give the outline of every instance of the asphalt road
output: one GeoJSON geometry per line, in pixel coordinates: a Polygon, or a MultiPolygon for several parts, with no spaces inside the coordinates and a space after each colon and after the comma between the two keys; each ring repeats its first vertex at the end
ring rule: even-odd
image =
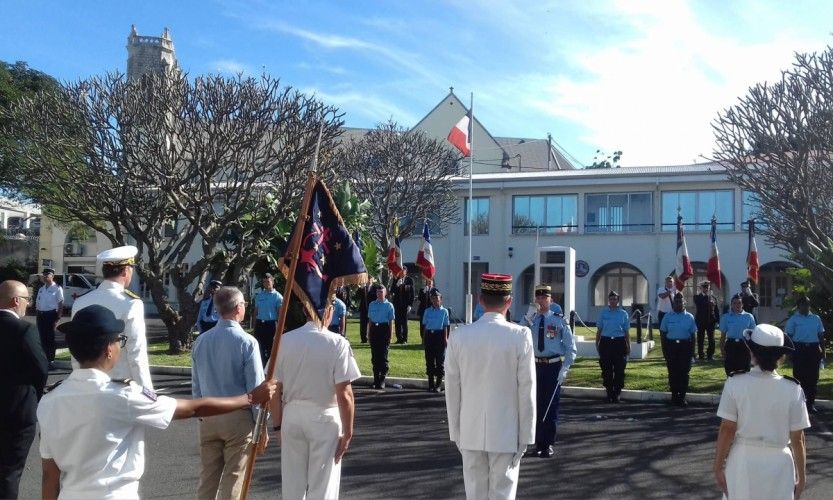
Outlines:
{"type": "MultiPolygon", "coordinates": [[[[628,403],[609,405],[597,400],[564,398],[562,404],[557,450],[554,459],[525,458],[522,464],[518,498],[600,498],[718,498],[711,471],[718,420],[713,406],[696,406],[680,409],[657,403],[628,403]]],[[[370,499],[413,498],[460,498],[464,496],[460,455],[448,438],[443,396],[412,390],[389,390],[384,393],[357,387],[355,436],[343,467],[341,491],[343,498],[370,499]]],[[[141,487],[142,498],[194,498],[199,474],[199,456],[196,420],[176,421],[166,431],[149,430],[147,434],[147,464],[141,487]]],[[[813,426],[807,433],[808,463],[808,487],[804,499],[828,499],[833,488],[833,433],[833,413],[827,412],[819,418],[811,417],[813,426]]],[[[280,449],[273,444],[258,460],[250,498],[280,498],[280,449]]],[[[39,498],[40,474],[36,439],[21,483],[21,498],[39,498]]],[[[191,391],[188,377],[153,376],[157,387],[162,394],[187,397],[191,391]]],[[[66,376],[66,372],[55,372],[50,381],[66,376]]]]}

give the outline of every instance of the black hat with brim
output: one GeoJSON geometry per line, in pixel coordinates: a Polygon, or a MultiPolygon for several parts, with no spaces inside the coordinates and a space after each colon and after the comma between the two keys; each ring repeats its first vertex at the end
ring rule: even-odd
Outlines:
{"type": "Polygon", "coordinates": [[[117,319],[111,310],[101,305],[94,304],[86,307],[78,311],[71,320],[62,324],[58,325],[57,329],[61,332],[67,335],[71,335],[77,338],[85,337],[91,340],[99,337],[116,338],[125,330],[125,322],[117,319]]]}

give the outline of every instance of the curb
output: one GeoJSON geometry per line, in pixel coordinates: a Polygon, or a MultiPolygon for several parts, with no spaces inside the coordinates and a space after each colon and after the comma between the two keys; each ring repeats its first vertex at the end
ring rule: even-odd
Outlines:
{"type": "MultiPolygon", "coordinates": [[[[622,400],[640,402],[669,402],[671,398],[670,392],[635,390],[624,389],[620,396],[622,400]]],[[[603,400],[606,396],[606,391],[602,388],[563,386],[561,395],[579,398],[603,400]]],[[[427,390],[428,384],[427,379],[388,377],[385,384],[391,389],[414,389],[427,390]]],[[[191,375],[191,367],[160,366],[155,365],[150,367],[151,374],[170,375],[191,375]]],[[[720,394],[711,394],[689,393],[685,398],[691,403],[717,406],[719,402],[720,394]]],[[[363,376],[354,382],[356,386],[371,387],[373,382],[372,377],[363,376]]],[[[816,407],[828,410],[833,410],[833,400],[815,400],[816,407]]],[[[54,361],[55,367],[63,369],[71,369],[70,361],[54,361]]]]}

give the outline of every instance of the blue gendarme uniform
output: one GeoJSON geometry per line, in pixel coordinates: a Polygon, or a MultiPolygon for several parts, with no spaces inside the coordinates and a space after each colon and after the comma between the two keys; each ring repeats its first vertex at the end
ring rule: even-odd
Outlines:
{"type": "Polygon", "coordinates": [[[569,327],[561,317],[555,315],[550,309],[545,314],[536,313],[531,322],[532,340],[536,371],[536,409],[539,421],[536,426],[535,444],[538,452],[546,451],[555,441],[557,430],[557,420],[561,389],[557,384],[559,372],[563,369],[569,369],[577,354],[574,337],[569,327]]]}
{"type": "Polygon", "coordinates": [[[745,312],[737,313],[730,311],[729,313],[721,315],[719,325],[722,335],[725,335],[724,356],[724,369],[727,375],[737,371],[749,370],[750,365],[750,355],[748,350],[743,341],[743,331],[747,329],[754,329],[756,325],[754,317],[751,313],[745,312]]]}
{"type": "Polygon", "coordinates": [[[256,318],[254,333],[261,351],[261,356],[262,364],[266,366],[272,350],[278,314],[283,302],[283,298],[281,294],[275,290],[264,290],[259,291],[255,296],[256,318]]]}
{"type": "Polygon", "coordinates": [[[380,301],[376,299],[368,305],[369,334],[369,338],[371,350],[371,359],[374,375],[374,388],[384,388],[384,381],[389,369],[388,360],[388,354],[393,324],[395,313],[393,304],[386,300],[380,301]]]}
{"type": "Polygon", "coordinates": [[[673,311],[664,314],[660,326],[660,330],[663,337],[662,347],[667,366],[669,384],[673,404],[685,405],[685,396],[688,389],[691,360],[694,355],[694,341],[697,330],[695,319],[693,315],[685,310],[679,312],[673,311]]]}
{"type": "Polygon", "coordinates": [[[601,312],[596,325],[601,328],[601,336],[612,338],[624,338],[629,329],[630,321],[627,311],[621,308],[613,309],[606,307],[601,312]]]}
{"type": "Polygon", "coordinates": [[[805,394],[808,410],[812,412],[816,411],[814,406],[817,390],[821,357],[820,342],[825,331],[824,327],[820,319],[816,314],[810,313],[806,315],[796,312],[788,320],[785,327],[785,331],[793,341],[795,350],[792,355],[793,373],[803,389],[805,394]]]}
{"type": "Polygon", "coordinates": [[[199,306],[198,319],[197,323],[198,331],[202,333],[215,326],[219,319],[219,314],[213,303],[213,296],[208,296],[201,300],[199,306]]]}
{"type": "Polygon", "coordinates": [[[336,297],[333,302],[333,313],[332,318],[330,324],[330,330],[339,333],[340,326],[342,319],[346,314],[346,306],[342,300],[336,297]]]}
{"type": "Polygon", "coordinates": [[[426,363],[426,371],[429,382],[429,391],[437,392],[442,384],[444,373],[445,350],[447,342],[446,332],[450,324],[448,309],[442,306],[436,308],[432,306],[425,310],[421,321],[423,326],[423,339],[426,363]]]}
{"type": "Polygon", "coordinates": [[[602,374],[603,382],[609,401],[617,401],[620,393],[624,386],[625,369],[628,357],[628,340],[626,336],[629,330],[630,320],[628,313],[620,307],[613,309],[606,307],[601,312],[597,321],[597,326],[600,336],[598,344],[599,362],[602,374]]]}

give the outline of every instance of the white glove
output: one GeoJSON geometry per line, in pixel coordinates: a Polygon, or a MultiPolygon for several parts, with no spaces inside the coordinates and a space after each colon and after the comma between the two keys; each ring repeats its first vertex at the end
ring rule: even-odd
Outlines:
{"type": "Polygon", "coordinates": [[[525,451],[527,450],[528,446],[529,445],[523,444],[519,444],[519,447],[517,452],[513,457],[513,467],[517,467],[521,460],[525,451]]]}
{"type": "Polygon", "coordinates": [[[567,377],[567,375],[569,371],[570,370],[566,368],[562,368],[559,373],[557,379],[558,386],[559,385],[563,385],[567,377]]]}

